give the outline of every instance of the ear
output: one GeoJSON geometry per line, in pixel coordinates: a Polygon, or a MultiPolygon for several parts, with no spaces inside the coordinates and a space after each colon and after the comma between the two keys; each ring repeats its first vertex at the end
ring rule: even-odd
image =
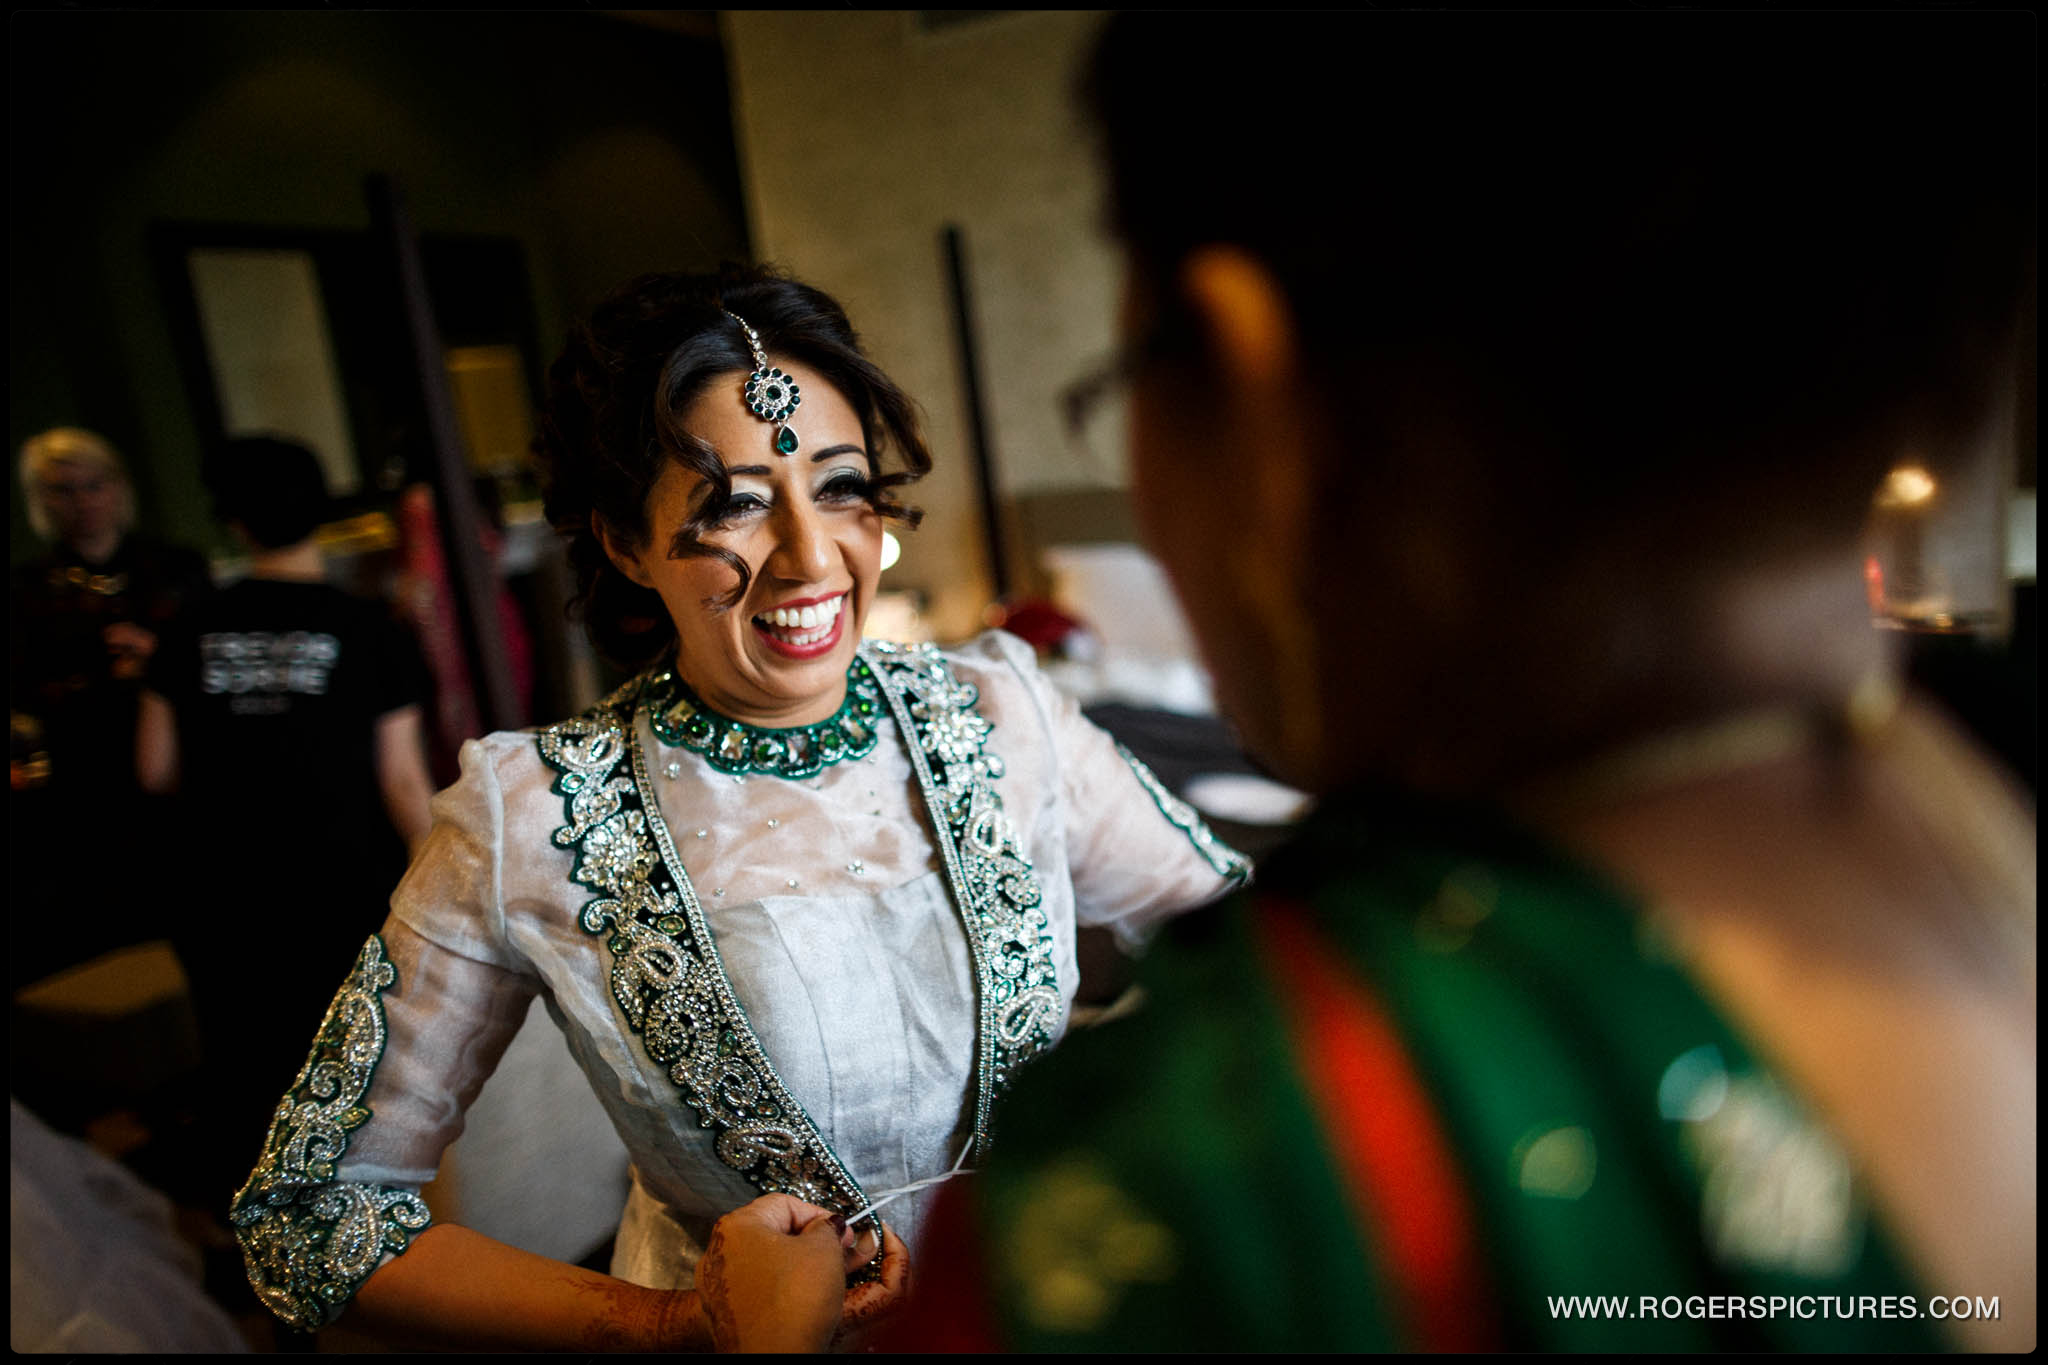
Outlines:
{"type": "Polygon", "coordinates": [[[652,577],[645,569],[641,555],[630,548],[624,539],[616,535],[594,510],[590,516],[591,528],[608,558],[619,572],[639,586],[652,590],[654,586],[652,577]]]}
{"type": "Polygon", "coordinates": [[[1243,249],[1222,244],[1196,248],[1183,261],[1179,284],[1185,300],[1203,329],[1221,378],[1231,387],[1287,384],[1299,349],[1290,309],[1281,286],[1264,264],[1243,249]]]}
{"type": "Polygon", "coordinates": [[[1304,392],[1300,374],[1301,348],[1292,312],[1280,283],[1260,259],[1232,245],[1198,247],[1185,258],[1177,281],[1180,293],[1208,347],[1213,412],[1246,459],[1250,505],[1244,508],[1248,533],[1273,546],[1301,544],[1315,478],[1315,396],[1304,392]]]}

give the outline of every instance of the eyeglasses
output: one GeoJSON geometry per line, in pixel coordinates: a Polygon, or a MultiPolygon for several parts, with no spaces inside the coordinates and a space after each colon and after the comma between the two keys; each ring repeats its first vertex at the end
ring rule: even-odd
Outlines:
{"type": "Polygon", "coordinates": [[[1062,389],[1059,400],[1068,438],[1075,448],[1103,472],[1113,474],[1120,470],[1124,451],[1128,391],[1135,380],[1163,353],[1162,334],[1156,330],[1137,341],[1124,346],[1062,389]]]}

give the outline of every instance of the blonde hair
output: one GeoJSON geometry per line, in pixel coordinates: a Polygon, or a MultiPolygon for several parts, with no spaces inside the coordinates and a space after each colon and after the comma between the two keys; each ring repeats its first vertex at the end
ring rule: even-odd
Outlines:
{"type": "Polygon", "coordinates": [[[20,448],[19,473],[28,520],[35,533],[46,541],[57,538],[40,486],[45,477],[59,467],[70,466],[97,469],[111,476],[119,487],[118,527],[125,535],[135,523],[135,503],[133,489],[124,464],[114,447],[98,434],[78,427],[57,427],[27,439],[20,448]]]}

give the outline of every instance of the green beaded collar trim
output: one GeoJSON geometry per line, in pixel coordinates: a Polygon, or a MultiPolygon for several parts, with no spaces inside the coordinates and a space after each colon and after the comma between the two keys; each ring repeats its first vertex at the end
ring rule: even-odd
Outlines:
{"type": "Polygon", "coordinates": [[[833,716],[809,726],[775,728],[751,725],[727,718],[709,709],[671,668],[651,676],[642,695],[653,733],[664,743],[698,752],[719,772],[736,775],[762,774],[793,779],[809,778],[841,760],[863,758],[874,750],[879,740],[878,719],[887,712],[879,685],[867,663],[857,656],[848,668],[845,700],[833,716]]]}

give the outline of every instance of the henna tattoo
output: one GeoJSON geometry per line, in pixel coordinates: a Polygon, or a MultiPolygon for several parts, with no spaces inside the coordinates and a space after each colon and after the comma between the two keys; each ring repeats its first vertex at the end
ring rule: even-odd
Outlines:
{"type": "Polygon", "coordinates": [[[592,1352],[611,1352],[689,1349],[690,1296],[682,1293],[654,1290],[613,1279],[592,1279],[578,1276],[570,1280],[570,1287],[587,1302],[589,1325],[577,1345],[592,1352]]]}
{"type": "Polygon", "coordinates": [[[911,1288],[911,1269],[906,1249],[900,1239],[891,1234],[883,1237],[879,1253],[879,1274],[874,1280],[849,1288],[832,1344],[835,1351],[850,1352],[865,1350],[875,1334],[895,1317],[908,1300],[911,1288]]]}
{"type": "Polygon", "coordinates": [[[728,1295],[725,1261],[725,1230],[715,1223],[707,1247],[697,1263],[695,1275],[699,1308],[707,1321],[714,1351],[728,1351],[736,1345],[738,1332],[728,1295]]]}

